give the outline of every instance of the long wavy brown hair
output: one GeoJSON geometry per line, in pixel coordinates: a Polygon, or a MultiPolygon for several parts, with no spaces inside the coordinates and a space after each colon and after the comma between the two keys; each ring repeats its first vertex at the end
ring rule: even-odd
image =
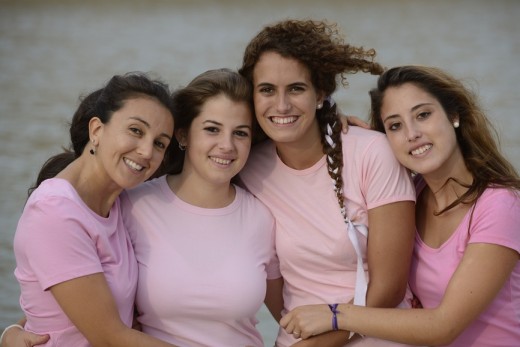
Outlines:
{"type": "Polygon", "coordinates": [[[435,97],[442,106],[450,121],[458,116],[460,125],[455,131],[458,144],[460,148],[467,168],[473,176],[473,183],[465,185],[453,178],[448,178],[447,183],[452,180],[465,186],[469,189],[451,204],[437,214],[440,214],[462,203],[473,205],[488,187],[503,187],[518,191],[520,187],[520,179],[517,172],[513,166],[501,153],[499,149],[499,139],[497,131],[489,121],[479,103],[475,94],[460,81],[439,68],[422,66],[401,66],[387,70],[379,77],[376,88],[370,90],[371,104],[370,125],[374,129],[385,133],[385,129],[381,117],[381,109],[386,89],[393,87],[397,87],[407,83],[411,83],[435,97]]]}

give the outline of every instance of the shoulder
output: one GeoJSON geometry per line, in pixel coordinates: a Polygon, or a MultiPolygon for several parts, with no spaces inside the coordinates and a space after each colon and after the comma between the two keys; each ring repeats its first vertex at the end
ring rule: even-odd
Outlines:
{"type": "Polygon", "coordinates": [[[271,215],[270,211],[264,203],[263,203],[251,193],[243,188],[239,186],[235,185],[236,192],[237,196],[241,199],[242,208],[246,208],[252,211],[256,214],[268,215],[269,216],[271,215]]]}
{"type": "Polygon", "coordinates": [[[121,196],[123,203],[134,202],[140,200],[144,198],[156,197],[158,196],[158,192],[162,191],[165,186],[167,186],[166,176],[162,176],[142,183],[136,187],[124,191],[121,196]]]}
{"type": "Polygon", "coordinates": [[[478,209],[488,211],[495,211],[492,213],[498,213],[499,215],[510,214],[518,215],[520,220],[520,192],[518,191],[500,187],[489,187],[484,192],[477,202],[475,207],[476,211],[478,209]]]}
{"type": "Polygon", "coordinates": [[[81,199],[72,185],[64,179],[53,178],[44,181],[30,196],[25,207],[24,211],[31,211],[30,215],[35,216],[44,216],[48,218],[59,217],[60,220],[67,216],[76,214],[82,211],[87,211],[87,207],[81,199]]]}

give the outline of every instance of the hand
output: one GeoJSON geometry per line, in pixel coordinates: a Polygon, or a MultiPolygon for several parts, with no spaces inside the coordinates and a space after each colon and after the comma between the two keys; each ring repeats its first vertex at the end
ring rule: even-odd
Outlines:
{"type": "Polygon", "coordinates": [[[336,110],[342,125],[342,132],[346,134],[348,130],[349,125],[359,126],[363,128],[370,129],[370,128],[369,124],[358,117],[356,116],[343,114],[339,108],[336,110]]]}
{"type": "Polygon", "coordinates": [[[39,335],[16,328],[11,328],[6,332],[2,341],[1,347],[30,347],[46,343],[50,339],[49,335],[39,335]]]}
{"type": "Polygon", "coordinates": [[[320,304],[318,305],[307,305],[298,307],[287,313],[280,321],[280,325],[288,334],[292,334],[296,338],[300,338],[305,339],[332,330],[332,314],[328,305],[324,304],[320,304]]]}

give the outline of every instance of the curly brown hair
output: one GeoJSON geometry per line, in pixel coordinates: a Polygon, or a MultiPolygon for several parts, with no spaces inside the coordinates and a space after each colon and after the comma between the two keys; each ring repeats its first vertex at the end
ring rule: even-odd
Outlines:
{"type": "MultiPolygon", "coordinates": [[[[348,85],[346,75],[356,73],[360,71],[380,75],[384,70],[381,65],[373,61],[376,54],[375,49],[366,49],[347,44],[339,31],[337,24],[323,21],[303,20],[286,20],[264,27],[250,42],[245,50],[242,67],[238,71],[253,84],[253,71],[261,56],[267,52],[274,52],[279,54],[283,57],[296,60],[305,66],[310,73],[312,83],[316,91],[326,96],[330,96],[336,90],[338,80],[344,86],[348,85]]],[[[327,155],[327,162],[329,173],[334,182],[336,195],[342,212],[345,218],[342,175],[343,159],[341,140],[341,123],[338,118],[335,104],[329,99],[324,102],[323,108],[317,110],[316,116],[320,129],[323,148],[323,152],[327,155]],[[327,136],[332,141],[327,141],[327,136]]]]}
{"type": "MultiPolygon", "coordinates": [[[[512,164],[508,162],[499,150],[497,132],[488,119],[479,104],[476,95],[460,81],[438,68],[432,67],[410,65],[406,66],[395,67],[384,72],[377,81],[377,88],[370,90],[371,104],[370,124],[372,128],[381,132],[386,132],[381,117],[381,109],[386,89],[393,87],[397,87],[407,83],[411,83],[430,94],[439,101],[451,122],[455,117],[459,117],[460,127],[456,129],[456,137],[463,156],[465,165],[473,176],[473,182],[467,186],[468,190],[454,202],[438,213],[438,215],[456,206],[461,203],[472,204],[482,195],[486,188],[491,186],[508,188],[516,190],[520,190],[520,180],[518,174],[512,164]]],[[[451,180],[458,182],[455,178],[448,178],[447,182],[451,180]]]]}

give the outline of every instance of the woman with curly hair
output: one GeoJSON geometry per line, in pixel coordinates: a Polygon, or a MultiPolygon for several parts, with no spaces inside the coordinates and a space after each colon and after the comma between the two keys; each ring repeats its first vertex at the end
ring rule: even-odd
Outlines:
{"type": "MultiPolygon", "coordinates": [[[[240,177],[245,186],[270,208],[276,220],[276,247],[283,278],[283,305],[268,308],[278,320],[283,314],[301,305],[346,302],[376,307],[392,307],[410,304],[405,298],[413,243],[415,194],[406,170],[397,162],[384,135],[377,132],[356,127],[343,134],[335,106],[330,97],[337,87],[337,77],[346,86],[346,74],[361,72],[380,74],[384,69],[373,61],[375,51],[352,46],[344,42],[335,24],[313,21],[286,20],[264,28],[247,46],[240,71],[252,84],[256,118],[265,136],[255,147],[240,177]]],[[[301,342],[299,330],[288,332],[280,328],[276,346],[339,346],[348,345],[390,346],[395,344],[384,340],[350,338],[346,331],[324,334],[301,342]]],[[[335,305],[329,309],[336,315],[335,305]]]]}

